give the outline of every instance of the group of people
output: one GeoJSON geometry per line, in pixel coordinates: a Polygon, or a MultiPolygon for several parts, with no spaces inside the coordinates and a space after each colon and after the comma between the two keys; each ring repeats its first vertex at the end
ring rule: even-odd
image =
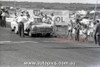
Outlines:
{"type": "Polygon", "coordinates": [[[42,22],[45,23],[49,24],[53,24],[54,19],[53,18],[54,14],[52,12],[51,15],[43,14],[43,13],[42,11],[40,15],[41,15],[42,22]]]}
{"type": "Polygon", "coordinates": [[[20,12],[19,16],[18,14],[17,16],[15,12],[16,17],[15,16],[16,21],[18,24],[18,34],[21,36],[19,37],[24,37],[24,32],[26,27],[24,27],[26,22],[28,22],[30,17],[29,13],[24,11],[20,12]]]}
{"type": "Polygon", "coordinates": [[[73,38],[73,30],[75,35],[74,37],[76,41],[80,41],[81,38],[82,38],[81,35],[81,33],[84,34],[82,36],[84,36],[83,38],[84,38],[84,40],[88,40],[88,37],[91,36],[91,34],[88,34],[91,33],[91,29],[89,29],[91,27],[91,24],[93,24],[93,26],[92,26],[92,36],[94,37],[94,40],[96,45],[97,44],[100,45],[100,20],[95,20],[95,22],[94,23],[92,22],[89,23],[89,24],[83,24],[80,21],[82,20],[79,18],[76,19],[75,23],[73,23],[71,20],[69,25],[68,25],[68,33],[67,33],[67,37],[69,37],[70,36],[71,38],[73,38]],[[90,31],[90,32],[89,32],[90,31]]]}
{"type": "Polygon", "coordinates": [[[68,30],[67,37],[71,37],[71,38],[75,37],[75,40],[78,41],[80,40],[80,31],[82,28],[82,24],[80,23],[80,19],[78,18],[77,17],[75,22],[74,23],[71,19],[70,22],[68,25],[68,30]],[[73,37],[73,31],[75,35],[73,37]]]}

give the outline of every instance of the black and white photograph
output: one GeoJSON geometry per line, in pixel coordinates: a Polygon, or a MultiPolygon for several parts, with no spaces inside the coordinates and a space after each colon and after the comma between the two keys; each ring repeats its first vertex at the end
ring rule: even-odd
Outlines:
{"type": "Polygon", "coordinates": [[[0,0],[0,67],[100,67],[100,0],[0,0]]]}

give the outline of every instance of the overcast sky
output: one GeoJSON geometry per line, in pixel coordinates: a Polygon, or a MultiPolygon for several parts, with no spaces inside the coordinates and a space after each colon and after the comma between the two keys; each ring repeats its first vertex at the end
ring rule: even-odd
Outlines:
{"type": "MultiPolygon", "coordinates": [[[[53,2],[66,3],[91,3],[95,4],[97,0],[0,0],[1,1],[23,1],[36,2],[50,2],[53,3],[51,2],[55,3],[53,2]]],[[[98,3],[100,3],[100,0],[98,0],[98,3]]]]}

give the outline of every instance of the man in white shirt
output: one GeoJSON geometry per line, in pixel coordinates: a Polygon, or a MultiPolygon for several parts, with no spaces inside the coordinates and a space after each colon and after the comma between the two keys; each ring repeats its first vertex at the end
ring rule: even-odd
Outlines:
{"type": "Polygon", "coordinates": [[[18,16],[17,20],[18,24],[18,32],[20,36],[21,38],[21,36],[24,37],[24,21],[23,14],[19,15],[21,16],[18,16]]]}

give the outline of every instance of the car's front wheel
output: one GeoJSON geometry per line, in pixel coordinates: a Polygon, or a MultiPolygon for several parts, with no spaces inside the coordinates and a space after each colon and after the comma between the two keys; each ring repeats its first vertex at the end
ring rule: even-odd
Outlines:
{"type": "Polygon", "coordinates": [[[51,37],[52,36],[51,33],[47,33],[46,36],[47,37],[51,37]]]}
{"type": "Polygon", "coordinates": [[[29,31],[29,36],[32,37],[33,35],[31,31],[29,31]]]}
{"type": "Polygon", "coordinates": [[[18,33],[18,29],[17,31],[16,27],[14,27],[14,31],[17,35],[18,33]]]}

